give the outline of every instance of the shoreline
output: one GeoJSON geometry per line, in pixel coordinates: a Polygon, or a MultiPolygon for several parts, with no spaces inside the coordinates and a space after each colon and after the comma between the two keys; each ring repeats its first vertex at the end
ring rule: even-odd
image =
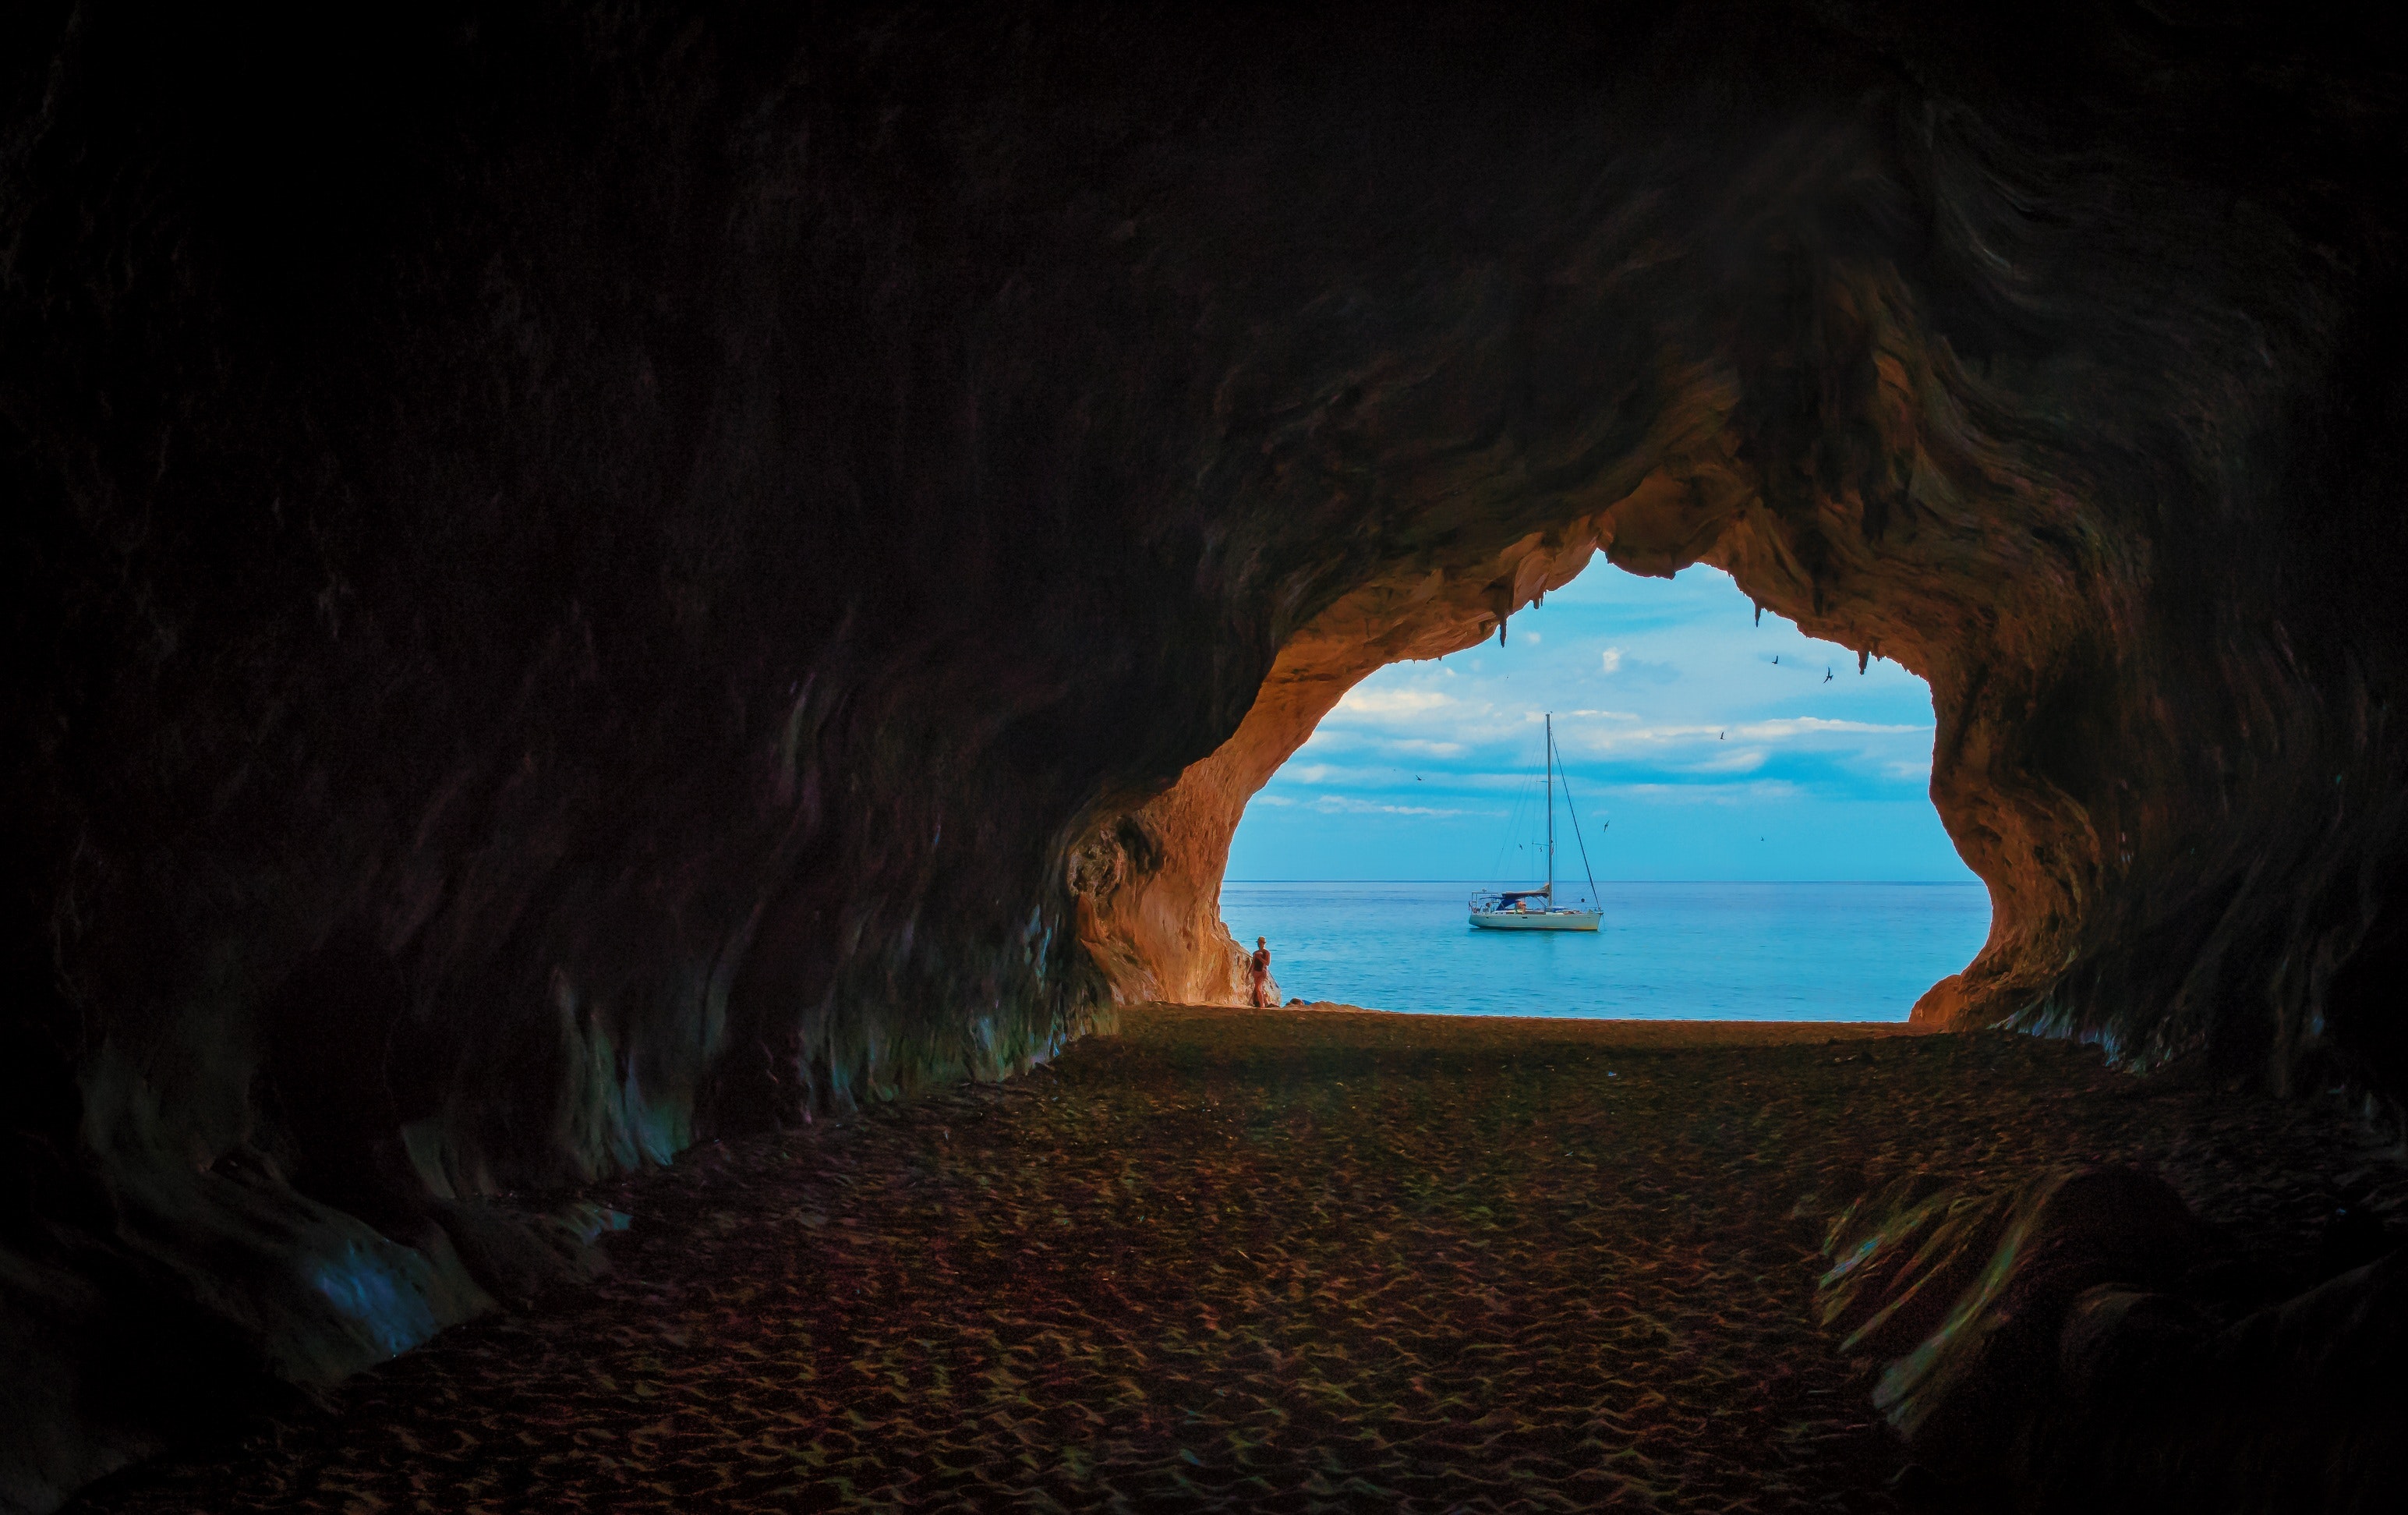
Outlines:
{"type": "Polygon", "coordinates": [[[1292,1000],[1278,1007],[1227,1006],[1147,1002],[1144,1008],[1168,1012],[1225,1013],[1240,1016],[1282,1014],[1363,1015],[1445,1023],[1467,1021],[1533,1028],[1598,1027],[1600,1038],[1671,1046],[1728,1046],[1811,1045],[1815,1042],[1934,1034],[1934,1029],[1906,1020],[1885,1021],[1698,1019],[1583,1017],[1543,1017],[1397,1011],[1337,1002],[1292,1000]]]}

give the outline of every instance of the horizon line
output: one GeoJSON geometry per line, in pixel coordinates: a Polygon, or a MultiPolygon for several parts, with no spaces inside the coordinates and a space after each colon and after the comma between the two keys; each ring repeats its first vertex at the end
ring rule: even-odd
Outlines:
{"type": "MultiPolygon", "coordinates": [[[[1968,887],[1987,883],[1977,876],[1971,879],[1821,879],[1698,878],[1685,879],[1629,878],[1603,880],[1598,883],[1664,884],[1753,883],[1778,884],[1866,885],[1968,887]]],[[[1282,878],[1246,879],[1224,878],[1224,885],[1285,883],[1362,884],[1374,883],[1486,884],[1487,880],[1445,878],[1282,878]]]]}

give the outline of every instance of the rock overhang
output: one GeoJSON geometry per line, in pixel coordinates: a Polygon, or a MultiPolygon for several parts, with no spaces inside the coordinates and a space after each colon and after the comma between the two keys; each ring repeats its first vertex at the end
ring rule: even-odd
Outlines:
{"type": "MultiPolygon", "coordinates": [[[[446,1311],[490,1287],[448,1242],[445,1206],[656,1161],[699,1135],[1027,1065],[1130,996],[1220,997],[1229,967],[1211,895],[1243,799],[1371,667],[1469,642],[1598,552],[1640,572],[1710,561],[1813,634],[1902,661],[1934,687],[1934,802],[1998,904],[1992,941],[1920,1014],[2071,1032],[2282,1087],[2402,1090],[2399,626],[2397,179],[2384,42],[2290,20],[1671,7],[1613,18],[1418,14],[1151,24],[1054,8],[842,34],[774,10],[396,21],[423,84],[293,116],[215,92],[278,53],[198,22],[163,41],[106,7],[35,16],[8,121],[6,411],[13,622],[9,1066],[14,1186],[0,1234],[49,1267],[64,1234],[106,1234],[117,1286],[164,1291],[211,1235],[259,1220],[423,1257],[446,1311]]],[[[294,35],[286,55],[325,106],[358,40],[294,35]]]]}

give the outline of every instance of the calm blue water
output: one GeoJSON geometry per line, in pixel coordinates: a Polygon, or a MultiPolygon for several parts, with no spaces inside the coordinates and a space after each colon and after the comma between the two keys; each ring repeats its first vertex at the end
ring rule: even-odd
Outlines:
{"type": "Polygon", "coordinates": [[[1467,924],[1468,883],[1227,883],[1222,890],[1222,916],[1244,945],[1267,935],[1274,955],[1273,973],[1283,995],[1416,1012],[1630,1018],[1903,1020],[1925,988],[1970,961],[1986,937],[1991,911],[1985,887],[1971,884],[1764,883],[1604,884],[1598,888],[1604,917],[1598,933],[1488,931],[1467,924]]]}

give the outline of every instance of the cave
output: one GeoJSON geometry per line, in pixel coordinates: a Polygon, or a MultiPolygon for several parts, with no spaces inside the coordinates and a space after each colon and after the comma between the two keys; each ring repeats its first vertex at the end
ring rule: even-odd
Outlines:
{"type": "MultiPolygon", "coordinates": [[[[58,0],[8,16],[0,228],[10,754],[0,1223],[0,1502],[48,1510],[95,1480],[591,1274],[624,1218],[595,1188],[726,1145],[1039,1078],[1143,1004],[1235,1004],[1242,961],[1212,902],[1241,808],[1350,685],[1382,665],[1473,644],[1598,556],[1641,574],[1711,563],[1800,628],[1926,678],[1938,717],[1931,799],[1996,909],[1982,954],[1919,1001],[1916,1026],[1971,1047],[2086,1048],[2135,1089],[2174,1080],[2210,1106],[2344,1110],[2397,1167],[2408,1031],[2394,1003],[2408,894],[2408,792],[2387,711],[2402,671],[2401,23],[2236,1],[1935,10],[1879,1],[1137,14],[1045,0],[971,12],[461,4],[250,20],[58,0]]],[[[2252,1315],[2216,1352],[2249,1392],[2139,1419],[2116,1467],[2208,1467],[2229,1447],[2325,1478],[2323,1508],[2370,1508],[2397,1393],[2333,1386],[2408,1320],[2397,1252],[2252,1315]]],[[[2096,1174],[1980,1212],[2019,1231],[2126,1216],[2139,1258],[2182,1227],[2096,1174]]],[[[1913,1185],[1832,1219],[1869,1249],[1933,1220],[1913,1185]]],[[[2071,1319],[2100,1342],[2180,1335],[2144,1291],[2071,1319]]],[[[2048,1464],[2106,1479],[2097,1447],[2048,1464]]]]}

